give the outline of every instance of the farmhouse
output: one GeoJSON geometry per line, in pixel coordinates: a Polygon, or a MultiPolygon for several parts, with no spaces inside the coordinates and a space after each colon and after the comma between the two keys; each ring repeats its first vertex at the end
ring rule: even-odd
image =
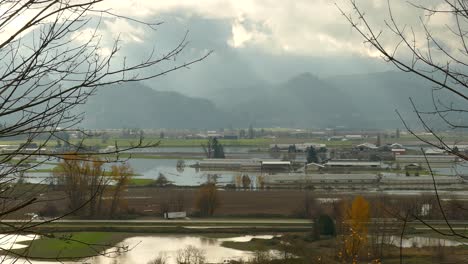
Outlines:
{"type": "Polygon", "coordinates": [[[370,143],[365,142],[367,143],[363,143],[356,146],[356,148],[362,151],[367,150],[375,150],[379,148],[374,144],[370,143]]]}

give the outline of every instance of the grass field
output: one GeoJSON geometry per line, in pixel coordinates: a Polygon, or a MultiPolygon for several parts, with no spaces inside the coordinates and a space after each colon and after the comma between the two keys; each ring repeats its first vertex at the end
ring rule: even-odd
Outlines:
{"type": "Polygon", "coordinates": [[[136,178],[132,178],[130,181],[129,185],[136,186],[146,186],[154,182],[154,180],[150,179],[136,178]]]}
{"type": "MultiPolygon", "coordinates": [[[[350,146],[355,144],[359,144],[363,142],[368,142],[375,143],[375,137],[361,140],[335,141],[327,141],[320,138],[295,138],[285,137],[283,138],[265,138],[243,139],[220,139],[221,144],[225,146],[247,146],[263,148],[267,147],[271,144],[293,144],[309,142],[313,142],[325,144],[328,146],[350,146]]],[[[162,139],[155,136],[146,136],[144,139],[144,143],[159,143],[159,146],[164,147],[200,147],[201,144],[205,144],[207,140],[205,139],[182,139],[166,138],[162,139]]],[[[84,140],[83,144],[90,146],[98,146],[103,147],[117,144],[122,147],[127,147],[138,144],[140,138],[133,138],[111,137],[105,141],[100,137],[92,137],[84,140]]],[[[396,142],[404,144],[414,144],[420,142],[415,136],[408,134],[402,136],[399,138],[382,137],[382,143],[394,143],[396,142]]],[[[449,143],[457,141],[458,142],[468,141],[468,134],[463,134],[442,132],[438,135],[442,137],[449,143]]],[[[1,140],[0,145],[18,145],[24,142],[23,140],[1,140]]],[[[55,140],[47,141],[47,147],[55,147],[57,143],[55,140]]],[[[424,135],[422,134],[418,136],[427,140],[435,139],[430,135],[424,135]]],[[[82,141],[80,139],[71,139],[71,143],[76,144],[82,141]]],[[[39,144],[44,142],[38,140],[34,142],[39,144]]]]}
{"type": "MultiPolygon", "coordinates": [[[[51,174],[56,170],[56,166],[55,168],[37,169],[31,169],[26,172],[30,173],[51,173],[51,174]]],[[[112,171],[104,171],[103,176],[113,176],[111,172],[112,171]]],[[[141,174],[139,174],[134,173],[134,174],[130,175],[134,177],[141,176],[141,174]]]]}
{"type": "MultiPolygon", "coordinates": [[[[118,156],[119,159],[128,159],[132,158],[139,159],[168,159],[187,160],[185,159],[194,160],[200,160],[203,159],[199,157],[187,156],[183,156],[163,155],[157,155],[145,154],[135,153],[131,154],[127,153],[120,153],[118,156]]],[[[98,156],[106,159],[112,159],[110,160],[117,158],[117,156],[115,155],[98,155],[98,156]]]]}
{"type": "MultiPolygon", "coordinates": [[[[349,141],[326,141],[315,139],[278,138],[277,139],[261,138],[256,138],[254,139],[220,139],[219,142],[225,146],[254,147],[262,148],[269,147],[270,144],[296,144],[308,142],[312,142],[324,144],[328,146],[350,146],[357,142],[349,141]]],[[[202,144],[206,144],[207,140],[205,139],[169,139],[149,138],[145,138],[143,143],[150,143],[157,144],[161,147],[201,147],[202,144]]],[[[83,141],[83,143],[88,146],[99,146],[101,147],[112,146],[116,144],[120,147],[128,147],[133,146],[139,143],[139,139],[116,138],[112,138],[104,142],[99,138],[90,138],[83,141]]],[[[18,145],[24,142],[21,140],[14,140],[10,141],[0,141],[0,145],[18,145]]],[[[47,141],[47,147],[56,147],[56,141],[47,141]]],[[[75,144],[81,142],[76,139],[72,139],[70,143],[75,144]]],[[[38,141],[34,141],[40,145],[44,142],[38,141]]]]}
{"type": "MultiPolygon", "coordinates": [[[[276,250],[280,253],[272,263],[348,263],[339,260],[340,242],[340,237],[331,237],[323,236],[318,240],[311,239],[310,230],[299,232],[280,232],[281,236],[270,239],[253,239],[247,242],[222,242],[222,246],[233,249],[260,252],[267,252],[271,250],[276,250]],[[322,260],[318,262],[305,262],[300,260],[314,260],[322,260]],[[296,257],[288,259],[287,255],[296,257]]],[[[42,237],[34,241],[23,243],[31,246],[26,249],[15,249],[13,253],[25,255],[34,260],[59,259],[63,260],[70,259],[81,259],[95,255],[114,246],[126,238],[138,235],[158,235],[149,233],[144,234],[136,233],[112,232],[77,232],[73,233],[53,233],[48,235],[52,237],[42,237]]],[[[406,248],[402,249],[404,263],[418,264],[441,263],[463,263],[468,255],[468,246],[460,246],[456,247],[440,247],[406,248]]],[[[383,253],[374,252],[369,244],[369,255],[361,257],[361,263],[381,263],[392,264],[400,263],[400,250],[397,246],[383,245],[383,253]]],[[[194,233],[190,234],[213,238],[225,238],[246,234],[238,231],[234,233],[194,233]]],[[[261,256],[259,252],[256,256],[261,256]]]]}

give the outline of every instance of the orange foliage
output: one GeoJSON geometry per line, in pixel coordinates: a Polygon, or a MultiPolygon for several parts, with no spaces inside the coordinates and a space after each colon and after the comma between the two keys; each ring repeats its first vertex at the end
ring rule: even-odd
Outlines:
{"type": "Polygon", "coordinates": [[[96,201],[101,198],[98,194],[100,194],[105,185],[105,181],[102,168],[103,162],[97,158],[87,158],[81,157],[75,154],[66,154],[54,170],[53,174],[56,180],[57,185],[59,185],[68,196],[69,206],[70,211],[87,206],[89,209],[89,215],[94,216],[96,209],[96,201]]]}
{"type": "Polygon", "coordinates": [[[114,217],[114,215],[118,209],[125,209],[127,206],[126,201],[122,197],[133,176],[133,170],[128,163],[124,163],[119,165],[111,165],[111,173],[114,184],[112,187],[113,191],[112,197],[112,201],[110,209],[110,217],[114,217]]]}
{"type": "Polygon", "coordinates": [[[368,233],[368,225],[370,218],[370,209],[369,202],[365,198],[361,196],[357,196],[352,202],[351,206],[347,205],[344,206],[345,214],[345,219],[344,223],[345,227],[345,234],[343,235],[344,243],[344,251],[342,256],[349,260],[352,260],[352,263],[357,263],[360,256],[364,255],[364,257],[367,256],[367,253],[362,254],[367,247],[368,233]]]}
{"type": "Polygon", "coordinates": [[[202,216],[212,216],[217,208],[220,206],[220,201],[217,188],[215,184],[211,183],[209,183],[204,185],[200,188],[196,198],[196,206],[202,216]]]}

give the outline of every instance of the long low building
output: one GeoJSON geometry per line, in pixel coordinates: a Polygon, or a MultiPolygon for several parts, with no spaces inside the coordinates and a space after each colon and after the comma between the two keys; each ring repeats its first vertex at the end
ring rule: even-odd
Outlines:
{"type": "Polygon", "coordinates": [[[298,185],[296,184],[305,185],[338,185],[343,184],[347,185],[354,184],[364,185],[371,184],[377,184],[379,180],[379,176],[375,174],[278,174],[274,175],[268,175],[265,179],[265,184],[278,185],[298,185]]]}
{"type": "Polygon", "coordinates": [[[284,150],[282,151],[288,150],[290,146],[294,145],[297,151],[305,152],[308,148],[312,147],[316,149],[325,148],[326,146],[326,144],[316,143],[300,143],[296,144],[270,144],[270,149],[275,149],[284,150]]]}
{"type": "Polygon", "coordinates": [[[381,178],[380,183],[387,185],[404,185],[402,184],[409,185],[407,184],[415,185],[424,184],[424,185],[428,184],[433,185],[435,180],[436,185],[447,184],[460,184],[464,182],[462,178],[458,176],[438,176],[434,177],[434,179],[430,176],[385,176],[381,178]]]}
{"type": "Polygon", "coordinates": [[[252,159],[206,159],[199,161],[195,164],[191,166],[196,167],[202,169],[219,169],[217,168],[233,169],[237,170],[242,168],[243,167],[259,167],[261,166],[261,162],[260,160],[252,159]]]}
{"type": "Polygon", "coordinates": [[[285,161],[272,159],[204,159],[191,166],[197,168],[209,170],[223,169],[228,170],[254,171],[269,170],[288,170],[292,169],[293,162],[289,161],[285,161]]]}
{"type": "Polygon", "coordinates": [[[382,166],[382,162],[378,161],[378,162],[367,161],[351,160],[331,160],[324,164],[325,167],[330,168],[381,168],[382,166]]]}
{"type": "MultiPolygon", "coordinates": [[[[433,190],[433,179],[429,176],[418,176],[410,177],[406,176],[388,175],[380,176],[376,174],[277,174],[275,175],[266,175],[265,180],[266,186],[277,187],[292,187],[296,188],[301,187],[305,188],[309,187],[320,188],[335,188],[342,189],[365,188],[396,189],[416,189],[433,190]]],[[[458,176],[436,176],[435,180],[438,187],[449,188],[459,188],[464,184],[464,180],[458,176]]]]}
{"type": "Polygon", "coordinates": [[[427,156],[421,155],[396,155],[395,157],[395,161],[401,163],[420,163],[420,164],[429,162],[430,163],[450,163],[458,161],[458,157],[451,155],[425,155],[427,156]]]}

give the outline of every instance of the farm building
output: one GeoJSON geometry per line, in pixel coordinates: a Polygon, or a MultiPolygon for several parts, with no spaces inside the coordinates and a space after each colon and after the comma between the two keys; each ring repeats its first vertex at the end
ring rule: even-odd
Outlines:
{"type": "Polygon", "coordinates": [[[433,179],[432,177],[428,176],[383,176],[380,181],[380,185],[382,188],[399,189],[434,189],[434,180],[438,187],[458,187],[463,183],[463,179],[458,176],[438,176],[433,179]]]}
{"type": "Polygon", "coordinates": [[[290,148],[290,146],[294,145],[296,149],[296,151],[301,152],[305,152],[308,148],[312,147],[316,149],[325,148],[326,146],[325,144],[313,143],[303,143],[299,144],[270,144],[270,149],[272,150],[277,149],[275,150],[286,151],[290,148]]]}
{"type": "Polygon", "coordinates": [[[355,146],[355,148],[361,150],[361,151],[370,150],[377,150],[378,148],[375,144],[369,143],[365,142],[367,143],[363,143],[355,146]]]}
{"type": "Polygon", "coordinates": [[[264,170],[290,170],[292,165],[291,161],[261,161],[261,169],[264,170]]]}
{"type": "Polygon", "coordinates": [[[432,164],[433,163],[452,163],[457,161],[459,159],[455,156],[451,155],[426,155],[428,156],[420,155],[396,155],[395,157],[395,161],[399,163],[416,163],[425,164],[428,162],[432,164]]]}
{"type": "Polygon", "coordinates": [[[294,164],[290,161],[286,161],[270,159],[264,159],[266,160],[258,159],[205,159],[190,166],[207,170],[222,170],[259,171],[266,170],[264,171],[273,170],[291,170],[294,164]]]}
{"type": "Polygon", "coordinates": [[[365,161],[353,160],[331,160],[324,164],[326,168],[381,168],[383,163],[379,162],[365,161]]]}
{"type": "Polygon", "coordinates": [[[379,176],[372,174],[278,174],[274,175],[268,175],[265,179],[265,183],[267,186],[282,187],[305,187],[326,188],[330,187],[337,188],[360,188],[364,186],[373,186],[378,184],[379,176]]]}

